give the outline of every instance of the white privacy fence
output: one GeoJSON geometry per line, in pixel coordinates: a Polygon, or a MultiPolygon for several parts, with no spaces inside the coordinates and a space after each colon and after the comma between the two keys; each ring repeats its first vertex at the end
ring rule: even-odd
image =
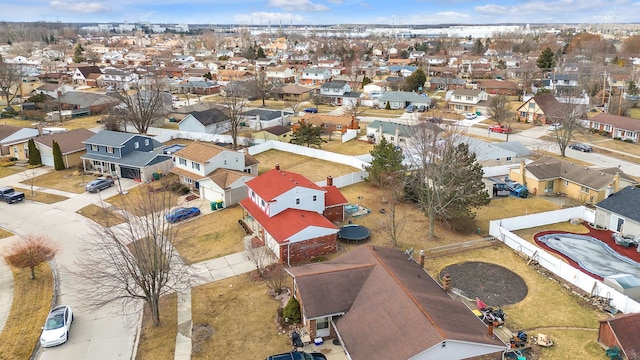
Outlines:
{"type": "Polygon", "coordinates": [[[606,285],[601,281],[595,279],[548,252],[542,248],[521,238],[511,231],[556,223],[578,218],[591,223],[595,222],[595,211],[582,206],[570,208],[492,221],[490,223],[489,233],[513,249],[533,258],[538,264],[566,281],[588,293],[606,298],[611,299],[611,305],[615,306],[619,311],[626,313],[640,313],[640,304],[627,296],[606,285]]]}

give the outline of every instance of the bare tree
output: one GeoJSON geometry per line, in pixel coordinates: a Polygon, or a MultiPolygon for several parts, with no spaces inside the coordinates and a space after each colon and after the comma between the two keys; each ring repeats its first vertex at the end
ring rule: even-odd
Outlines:
{"type": "Polygon", "coordinates": [[[551,114],[551,118],[554,124],[551,133],[559,147],[562,158],[566,156],[566,150],[570,143],[574,138],[575,134],[585,129],[581,121],[586,118],[586,114],[585,107],[577,102],[580,97],[571,96],[563,98],[563,101],[558,104],[551,114]]]}
{"type": "Polygon", "coordinates": [[[126,128],[129,123],[135,128],[138,133],[146,134],[149,128],[153,123],[162,119],[167,115],[171,108],[171,94],[166,91],[167,88],[166,79],[159,76],[151,76],[144,79],[126,84],[116,91],[114,95],[120,103],[114,111],[114,115],[118,117],[120,123],[126,128]]]}
{"type": "Polygon", "coordinates": [[[351,103],[345,107],[345,113],[350,115],[354,118],[356,119],[365,114],[367,110],[367,108],[356,103],[351,103]]]}
{"type": "Polygon", "coordinates": [[[265,107],[265,99],[270,97],[277,86],[277,82],[275,82],[268,78],[265,71],[257,71],[254,81],[254,85],[256,94],[262,101],[262,106],[265,107]]]}
{"type": "MultiPolygon", "coordinates": [[[[498,95],[490,98],[489,103],[488,112],[488,116],[494,120],[498,125],[501,125],[509,129],[511,124],[514,120],[515,116],[514,112],[510,109],[509,103],[505,95],[498,95]]],[[[510,130],[506,130],[506,141],[508,141],[509,134],[510,130]]]]}
{"type": "Polygon", "coordinates": [[[19,95],[22,82],[22,80],[26,75],[26,70],[22,65],[6,63],[0,55],[0,94],[5,100],[7,106],[10,106],[11,102],[19,95]]]}
{"type": "Polygon", "coordinates": [[[118,226],[110,223],[110,217],[105,216],[105,224],[95,226],[91,235],[82,246],[80,255],[76,261],[79,270],[74,273],[80,280],[78,284],[79,290],[87,293],[82,297],[89,308],[96,309],[111,304],[120,304],[124,310],[135,309],[134,303],[142,300],[151,312],[154,326],[160,325],[160,314],[159,303],[161,296],[177,291],[182,291],[189,286],[190,276],[187,268],[175,250],[174,243],[177,237],[179,226],[169,224],[166,219],[171,198],[166,192],[154,192],[142,191],[139,198],[129,198],[125,195],[121,195],[122,207],[119,213],[126,221],[118,226]]]}
{"type": "Polygon", "coordinates": [[[385,208],[381,209],[380,212],[385,215],[380,222],[380,228],[389,237],[392,244],[396,247],[407,221],[406,211],[401,210],[398,206],[402,201],[404,197],[403,184],[398,177],[388,177],[389,182],[383,187],[385,204],[385,208]]]}
{"type": "Polygon", "coordinates": [[[31,197],[35,196],[35,185],[37,177],[38,172],[34,169],[28,169],[22,174],[25,179],[24,183],[25,182],[29,187],[31,191],[31,197]]]}
{"type": "Polygon", "coordinates": [[[272,256],[270,252],[264,246],[258,247],[254,247],[250,240],[246,240],[244,248],[245,254],[248,258],[256,267],[259,276],[262,277],[264,273],[266,268],[272,261],[272,256]]]}
{"type": "Polygon", "coordinates": [[[243,114],[247,101],[246,94],[247,84],[243,84],[242,82],[237,82],[235,83],[231,83],[226,87],[224,95],[221,98],[222,102],[225,107],[225,112],[229,120],[231,136],[232,136],[233,148],[238,149],[238,141],[240,126],[243,119],[243,114]]]}
{"type": "Polygon", "coordinates": [[[31,274],[31,280],[35,279],[35,267],[44,262],[52,260],[59,250],[58,245],[45,235],[37,235],[31,234],[12,245],[9,250],[6,260],[13,266],[21,268],[30,268],[31,274]]]}
{"type": "Polygon", "coordinates": [[[287,288],[290,278],[286,272],[283,265],[279,263],[276,263],[266,269],[263,273],[262,279],[270,290],[276,295],[282,294],[287,288]]]}
{"type": "Polygon", "coordinates": [[[294,116],[296,116],[298,113],[298,109],[300,106],[302,102],[302,101],[297,98],[294,98],[286,101],[286,105],[290,107],[292,111],[294,116]]]}

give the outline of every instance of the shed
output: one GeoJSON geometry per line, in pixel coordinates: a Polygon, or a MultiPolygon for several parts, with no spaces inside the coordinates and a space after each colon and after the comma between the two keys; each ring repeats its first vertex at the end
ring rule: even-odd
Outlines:
{"type": "Polygon", "coordinates": [[[631,298],[636,300],[640,299],[640,280],[634,276],[630,274],[617,274],[608,276],[603,279],[604,284],[610,286],[619,292],[624,294],[631,298]]]}

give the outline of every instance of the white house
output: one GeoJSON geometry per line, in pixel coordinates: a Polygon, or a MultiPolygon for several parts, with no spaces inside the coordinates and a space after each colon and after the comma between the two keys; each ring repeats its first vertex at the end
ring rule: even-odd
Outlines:
{"type": "Polygon", "coordinates": [[[219,134],[228,131],[230,127],[229,119],[225,112],[217,108],[214,108],[202,111],[196,111],[189,114],[179,123],[179,131],[186,131],[213,134],[219,134]]]}

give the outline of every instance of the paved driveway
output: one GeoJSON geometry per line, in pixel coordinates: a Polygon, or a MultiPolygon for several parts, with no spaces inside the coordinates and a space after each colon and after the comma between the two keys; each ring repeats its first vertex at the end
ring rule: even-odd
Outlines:
{"type": "MultiPolygon", "coordinates": [[[[131,359],[139,320],[139,316],[123,316],[119,308],[103,309],[91,312],[81,306],[78,296],[70,285],[75,282],[74,277],[68,270],[75,270],[75,260],[82,242],[93,223],[74,212],[90,203],[98,203],[99,194],[84,194],[68,194],[71,199],[51,205],[28,201],[11,205],[0,202],[0,225],[18,235],[35,234],[45,234],[59,243],[61,250],[55,261],[60,280],[58,304],[69,304],[74,310],[74,323],[71,328],[69,342],[60,346],[40,351],[37,358],[42,359],[90,359],[94,360],[131,359]]],[[[115,187],[101,192],[102,197],[108,197],[117,192],[115,187]]],[[[16,236],[2,242],[3,249],[18,237],[16,236]]],[[[11,177],[0,179],[3,185],[11,184],[11,177]]]]}

